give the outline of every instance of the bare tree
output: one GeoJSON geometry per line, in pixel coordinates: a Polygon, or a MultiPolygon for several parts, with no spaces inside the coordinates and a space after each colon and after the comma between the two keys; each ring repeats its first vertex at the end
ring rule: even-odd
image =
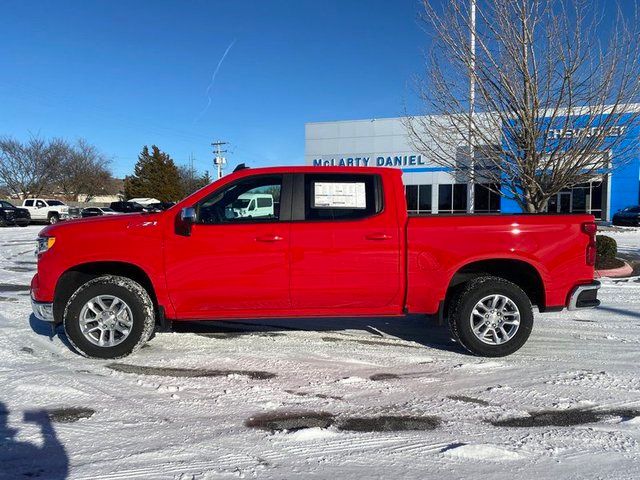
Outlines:
{"type": "Polygon", "coordinates": [[[55,139],[49,141],[33,135],[25,144],[13,138],[0,138],[0,183],[4,184],[7,189],[23,198],[29,195],[39,195],[52,186],[57,176],[66,151],[65,143],[61,140],[55,139]]]}
{"type": "Polygon", "coordinates": [[[112,176],[109,168],[110,160],[95,147],[83,139],[79,139],[74,145],[64,143],[64,156],[59,168],[56,178],[57,185],[67,197],[77,201],[80,194],[84,195],[87,201],[98,194],[107,192],[111,187],[112,176]]]}
{"type": "Polygon", "coordinates": [[[421,18],[432,39],[426,74],[417,81],[417,92],[424,109],[421,116],[408,116],[405,122],[414,147],[435,163],[450,168],[465,179],[486,184],[497,193],[516,201],[525,212],[545,211],[549,199],[563,189],[600,178],[625,161],[629,150],[622,141],[625,131],[636,125],[640,114],[640,41],[638,15],[628,19],[619,8],[614,16],[605,16],[591,0],[485,0],[478,4],[475,53],[470,47],[469,0],[449,0],[442,8],[427,0],[423,0],[424,8],[421,18]],[[475,109],[469,109],[469,79],[475,82],[475,109]]]}
{"type": "Polygon", "coordinates": [[[208,178],[208,171],[202,176],[192,164],[178,165],[178,173],[184,194],[189,195],[211,182],[208,178]]]}

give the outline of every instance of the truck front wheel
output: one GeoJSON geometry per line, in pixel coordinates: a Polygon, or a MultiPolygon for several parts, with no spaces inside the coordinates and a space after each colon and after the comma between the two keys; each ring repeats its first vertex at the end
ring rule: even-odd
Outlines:
{"type": "Polygon", "coordinates": [[[58,223],[59,219],[59,218],[58,214],[54,213],[55,214],[50,214],[48,219],[48,223],[52,225],[58,223]]]}
{"type": "Polygon", "coordinates": [[[520,349],[528,339],[533,325],[533,314],[531,302],[527,295],[519,286],[502,278],[490,276],[482,276],[469,281],[459,291],[451,303],[449,322],[451,332],[464,348],[476,355],[490,357],[506,356],[520,349]]]}
{"type": "Polygon", "coordinates": [[[128,278],[114,275],[104,275],[89,281],[78,288],[69,299],[66,306],[63,319],[66,336],[75,349],[84,356],[93,358],[112,359],[126,356],[138,350],[151,336],[155,323],[154,305],[148,293],[139,283],[128,278]]]}

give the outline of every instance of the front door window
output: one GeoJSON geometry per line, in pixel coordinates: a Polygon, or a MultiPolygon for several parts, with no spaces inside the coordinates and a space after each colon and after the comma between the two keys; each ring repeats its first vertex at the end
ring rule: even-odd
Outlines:
{"type": "Polygon", "coordinates": [[[282,176],[255,176],[235,183],[220,192],[216,192],[198,205],[198,223],[207,224],[247,223],[260,222],[277,222],[280,218],[280,198],[282,182],[282,176]],[[264,205],[258,209],[257,205],[264,205]]]}

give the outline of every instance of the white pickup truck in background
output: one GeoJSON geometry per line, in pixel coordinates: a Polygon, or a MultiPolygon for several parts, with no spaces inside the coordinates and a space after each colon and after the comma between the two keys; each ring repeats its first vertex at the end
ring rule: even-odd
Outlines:
{"type": "Polygon", "coordinates": [[[27,209],[31,216],[32,221],[37,222],[43,221],[50,224],[54,224],[61,220],[66,220],[69,216],[69,207],[61,201],[49,199],[30,198],[24,200],[21,207],[27,209]]]}

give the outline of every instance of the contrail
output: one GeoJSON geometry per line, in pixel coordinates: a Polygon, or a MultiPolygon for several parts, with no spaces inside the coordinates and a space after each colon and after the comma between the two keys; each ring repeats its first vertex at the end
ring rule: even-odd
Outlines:
{"type": "Polygon", "coordinates": [[[211,91],[213,87],[217,74],[224,60],[236,41],[235,38],[228,46],[219,61],[214,71],[210,82],[206,90],[206,93],[208,100],[207,104],[194,121],[194,123],[200,120],[207,111],[212,104],[212,100],[211,91]]]}

